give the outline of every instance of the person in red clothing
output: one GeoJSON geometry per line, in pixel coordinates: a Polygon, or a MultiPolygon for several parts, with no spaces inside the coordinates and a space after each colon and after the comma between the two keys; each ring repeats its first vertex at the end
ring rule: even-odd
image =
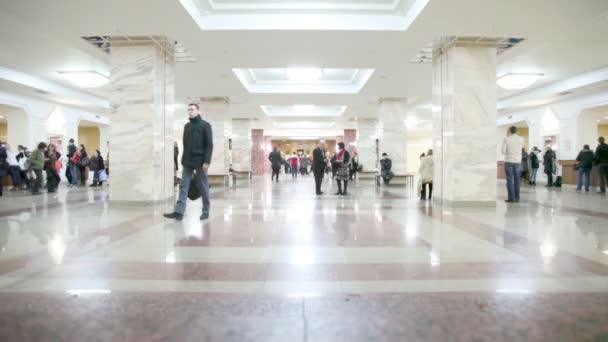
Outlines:
{"type": "Polygon", "coordinates": [[[293,152],[290,162],[292,178],[297,178],[298,169],[299,159],[295,152],[293,152]]]}

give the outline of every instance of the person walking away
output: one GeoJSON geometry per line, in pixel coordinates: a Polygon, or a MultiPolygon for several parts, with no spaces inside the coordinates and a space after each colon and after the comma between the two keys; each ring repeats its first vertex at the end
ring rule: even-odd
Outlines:
{"type": "Polygon", "coordinates": [[[600,181],[600,189],[597,193],[606,194],[606,184],[608,181],[608,144],[605,143],[604,137],[598,137],[598,145],[595,152],[595,156],[596,162],[598,166],[598,170],[600,181]]]}
{"type": "Polygon", "coordinates": [[[90,169],[93,173],[93,181],[90,186],[94,187],[98,186],[98,177],[99,161],[97,155],[93,155],[90,159],[90,169]]]}
{"type": "Polygon", "coordinates": [[[350,161],[350,156],[349,152],[345,150],[345,145],[342,141],[338,143],[339,150],[336,156],[336,161],[337,167],[336,178],[338,186],[338,192],[334,195],[347,195],[347,190],[349,177],[350,161]]]}
{"type": "Polygon", "coordinates": [[[358,169],[359,161],[357,152],[353,152],[353,155],[351,159],[351,164],[349,174],[349,180],[353,180],[356,178],[356,174],[358,169]]]}
{"type": "Polygon", "coordinates": [[[582,190],[583,174],[585,177],[585,191],[587,192],[589,191],[591,168],[592,170],[593,162],[595,157],[594,152],[590,149],[589,145],[584,145],[582,150],[579,153],[576,159],[577,163],[576,166],[578,170],[577,186],[576,190],[580,192],[582,190]]]}
{"type": "Polygon", "coordinates": [[[526,176],[529,180],[529,177],[528,173],[529,169],[528,165],[529,155],[527,151],[526,152],[525,147],[522,147],[521,156],[521,180],[526,179],[526,176]]]}
{"type": "Polygon", "coordinates": [[[165,217],[181,221],[185,212],[188,193],[191,182],[195,173],[201,177],[193,178],[201,181],[201,196],[203,204],[202,214],[199,219],[204,220],[209,218],[210,203],[209,196],[208,170],[212,158],[213,146],[212,128],[208,121],[202,120],[199,110],[199,105],[195,103],[191,103],[188,107],[189,122],[185,125],[183,134],[182,171],[182,177],[179,189],[179,197],[173,213],[164,214],[165,217]]]}
{"type": "Polygon", "coordinates": [[[99,150],[95,151],[98,163],[96,172],[94,178],[97,177],[97,181],[98,181],[97,185],[99,186],[103,186],[103,182],[107,179],[107,174],[105,164],[105,162],[99,150]]]}
{"type": "Polygon", "coordinates": [[[421,189],[420,193],[420,197],[421,201],[425,201],[427,199],[426,194],[426,189],[428,185],[428,200],[431,200],[432,196],[433,184],[433,167],[434,163],[433,158],[433,152],[431,148],[427,153],[427,155],[421,158],[420,163],[419,169],[421,189]]]}
{"type": "Polygon", "coordinates": [[[547,183],[546,187],[553,187],[553,174],[555,174],[557,170],[556,165],[556,153],[552,150],[551,146],[547,146],[546,152],[543,157],[543,162],[544,172],[547,176],[547,183]]]}
{"type": "Polygon", "coordinates": [[[49,144],[47,150],[45,154],[45,158],[46,162],[45,168],[47,175],[47,185],[48,193],[55,193],[60,181],[60,174],[62,166],[60,161],[61,155],[57,150],[57,147],[53,144],[49,144]]]}
{"type": "Polygon", "coordinates": [[[535,145],[532,150],[529,154],[530,171],[529,180],[529,185],[534,186],[536,186],[536,178],[539,167],[540,166],[539,161],[538,155],[540,151],[535,145]]]}
{"type": "Polygon", "coordinates": [[[29,160],[30,168],[33,172],[35,176],[32,186],[32,195],[40,195],[40,188],[42,184],[42,171],[45,164],[44,151],[47,146],[45,142],[40,142],[37,147],[37,149],[32,152],[28,160],[29,160]]]}
{"type": "Polygon", "coordinates": [[[78,166],[77,162],[73,162],[74,156],[78,151],[77,147],[74,143],[74,139],[70,139],[69,141],[67,154],[68,160],[68,167],[70,171],[71,178],[70,179],[70,185],[73,186],[77,186],[78,182],[78,178],[77,171],[78,166]]]}
{"type": "Polygon", "coordinates": [[[287,155],[283,160],[285,176],[286,175],[290,173],[290,156],[288,153],[287,155]]]}
{"type": "Polygon", "coordinates": [[[325,157],[325,153],[326,143],[324,140],[320,140],[318,147],[313,150],[313,163],[312,167],[315,180],[315,187],[317,195],[322,195],[321,187],[322,181],[324,174],[325,162],[326,164],[325,157]]]}
{"type": "Polygon", "coordinates": [[[505,156],[504,167],[508,193],[507,203],[515,202],[519,202],[520,192],[521,168],[521,162],[524,139],[517,134],[517,129],[514,125],[509,128],[509,135],[503,139],[502,152],[505,156]]]}
{"type": "Polygon", "coordinates": [[[81,143],[79,152],[80,158],[80,160],[78,164],[78,168],[80,175],[80,186],[86,186],[86,184],[88,177],[88,168],[90,165],[90,159],[86,150],[85,146],[81,143]]]}
{"type": "Polygon", "coordinates": [[[296,178],[297,179],[298,172],[298,168],[299,160],[295,152],[294,151],[290,160],[290,163],[292,178],[296,178]]]}
{"type": "Polygon", "coordinates": [[[272,171],[271,181],[272,181],[276,178],[276,182],[280,181],[279,180],[279,174],[281,166],[282,158],[280,152],[277,147],[274,147],[272,152],[269,154],[268,158],[271,163],[272,171]]]}
{"type": "Polygon", "coordinates": [[[380,160],[381,170],[381,175],[385,184],[388,185],[392,179],[393,178],[393,174],[391,170],[392,168],[392,160],[388,157],[387,153],[383,153],[382,155],[382,159],[380,160]]]}
{"type": "Polygon", "coordinates": [[[7,160],[7,150],[3,143],[0,140],[0,198],[3,194],[3,186],[4,178],[9,172],[10,168],[9,164],[7,160]]]}
{"type": "Polygon", "coordinates": [[[6,143],[5,147],[7,156],[6,162],[7,161],[9,168],[8,172],[11,177],[13,185],[12,191],[17,191],[21,189],[21,172],[17,158],[17,154],[12,150],[10,145],[6,143]]]}

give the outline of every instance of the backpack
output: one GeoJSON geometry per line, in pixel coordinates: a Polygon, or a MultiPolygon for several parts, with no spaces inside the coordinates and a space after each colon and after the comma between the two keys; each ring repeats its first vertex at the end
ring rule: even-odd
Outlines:
{"type": "Polygon", "coordinates": [[[562,176],[557,176],[557,178],[553,185],[553,187],[556,187],[561,188],[562,186],[562,176]]]}

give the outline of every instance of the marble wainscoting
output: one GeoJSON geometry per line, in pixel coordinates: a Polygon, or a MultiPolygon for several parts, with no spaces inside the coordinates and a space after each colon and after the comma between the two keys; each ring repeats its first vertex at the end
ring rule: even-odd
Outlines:
{"type": "Polygon", "coordinates": [[[380,104],[380,117],[382,121],[381,137],[379,143],[380,147],[379,151],[380,157],[383,153],[387,153],[392,162],[392,172],[397,176],[405,176],[407,173],[407,130],[404,121],[404,110],[405,102],[398,100],[383,100],[380,104]]]}
{"type": "Polygon", "coordinates": [[[496,205],[496,103],[497,99],[495,82],[496,62],[496,50],[495,46],[481,47],[459,46],[450,47],[446,52],[435,59],[433,65],[433,123],[434,159],[434,198],[458,205],[496,205]]]}
{"type": "Polygon", "coordinates": [[[112,124],[110,128],[111,174],[110,201],[117,202],[152,203],[173,197],[173,139],[174,67],[173,61],[165,51],[154,45],[120,46],[114,47],[110,58],[112,66],[111,75],[111,99],[113,110],[111,114],[112,124]]]}
{"type": "Polygon", "coordinates": [[[252,154],[251,123],[251,119],[232,119],[232,165],[235,172],[244,173],[248,173],[252,171],[252,154]]]}
{"type": "Polygon", "coordinates": [[[267,162],[267,156],[265,155],[264,144],[265,144],[264,131],[263,129],[251,129],[251,147],[250,151],[252,160],[252,171],[253,175],[264,175],[267,162]]]}
{"type": "Polygon", "coordinates": [[[376,149],[377,130],[378,122],[376,119],[363,118],[358,120],[357,150],[359,155],[359,162],[363,169],[360,175],[361,177],[372,176],[376,172],[378,156],[376,149]]]}

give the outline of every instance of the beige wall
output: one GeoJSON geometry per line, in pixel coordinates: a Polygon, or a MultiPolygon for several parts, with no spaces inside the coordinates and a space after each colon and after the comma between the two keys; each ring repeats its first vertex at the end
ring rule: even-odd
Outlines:
{"type": "Polygon", "coordinates": [[[519,135],[524,138],[524,147],[526,148],[526,152],[530,150],[529,141],[529,128],[527,127],[519,127],[518,130],[518,135],[519,135]]]}
{"type": "Polygon", "coordinates": [[[6,128],[8,128],[6,123],[0,123],[0,141],[5,142],[7,141],[8,129],[6,128]]]}
{"type": "Polygon", "coordinates": [[[608,139],[608,124],[601,124],[603,125],[598,125],[597,132],[598,130],[598,137],[601,136],[602,136],[608,139]]]}
{"type": "Polygon", "coordinates": [[[100,148],[100,133],[98,127],[78,127],[78,143],[83,144],[88,152],[92,155],[92,152],[100,148]]]}

